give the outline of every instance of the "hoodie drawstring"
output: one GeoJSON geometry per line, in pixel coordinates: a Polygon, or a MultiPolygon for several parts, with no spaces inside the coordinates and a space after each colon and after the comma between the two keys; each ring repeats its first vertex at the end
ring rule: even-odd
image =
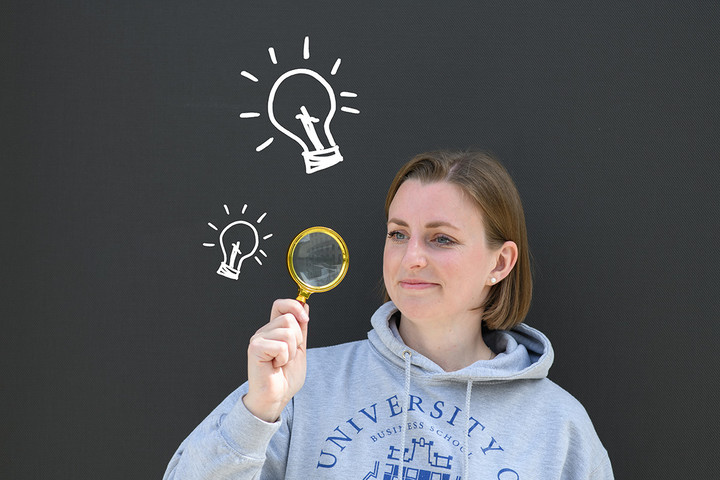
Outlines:
{"type": "MultiPolygon", "coordinates": [[[[405,367],[404,371],[405,375],[404,398],[402,420],[402,430],[400,450],[400,466],[399,477],[404,479],[404,466],[406,431],[408,420],[408,412],[410,405],[411,362],[412,354],[408,349],[403,352],[403,358],[405,363],[405,367]]],[[[469,445],[470,413],[472,390],[473,383],[472,379],[468,379],[466,391],[465,404],[465,409],[464,466],[463,470],[465,479],[470,479],[469,468],[469,445]]]]}
{"type": "Polygon", "coordinates": [[[404,400],[402,420],[403,422],[401,432],[402,430],[400,454],[401,457],[399,477],[404,478],[403,470],[405,459],[404,461],[405,444],[406,430],[408,422],[408,415],[410,396],[411,360],[412,354],[408,349],[403,352],[403,357],[405,361],[405,385],[404,400]]]}
{"type": "Polygon", "coordinates": [[[470,479],[469,468],[469,440],[470,418],[470,411],[472,388],[472,381],[473,380],[469,379],[467,385],[465,403],[465,413],[466,411],[465,420],[466,420],[465,427],[464,447],[465,451],[464,460],[464,476],[466,479],[470,479]]]}

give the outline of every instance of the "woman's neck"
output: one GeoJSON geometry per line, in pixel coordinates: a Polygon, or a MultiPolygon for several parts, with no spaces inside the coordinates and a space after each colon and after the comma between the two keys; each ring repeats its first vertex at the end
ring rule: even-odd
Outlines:
{"type": "Polygon", "coordinates": [[[476,314],[463,319],[414,321],[402,315],[399,320],[398,331],[406,345],[434,362],[447,372],[459,370],[481,360],[488,360],[496,356],[486,344],[482,336],[481,322],[476,314]]]}

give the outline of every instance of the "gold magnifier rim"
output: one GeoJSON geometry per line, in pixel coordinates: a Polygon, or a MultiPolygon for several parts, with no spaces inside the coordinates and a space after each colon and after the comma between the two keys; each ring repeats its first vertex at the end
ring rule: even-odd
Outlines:
{"type": "Polygon", "coordinates": [[[300,288],[310,293],[319,293],[327,291],[338,285],[343,279],[349,267],[349,255],[347,246],[345,242],[339,234],[330,228],[321,226],[315,226],[306,229],[299,233],[290,244],[287,255],[287,264],[290,275],[300,288]],[[331,282],[322,286],[315,286],[309,285],[299,278],[294,268],[293,261],[295,249],[300,240],[306,236],[313,233],[323,233],[328,235],[334,239],[341,248],[342,258],[342,263],[341,270],[335,279],[331,282]]]}

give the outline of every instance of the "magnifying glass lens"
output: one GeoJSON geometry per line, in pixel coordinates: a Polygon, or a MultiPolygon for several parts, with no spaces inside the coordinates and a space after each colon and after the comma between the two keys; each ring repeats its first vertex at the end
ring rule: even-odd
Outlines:
{"type": "Polygon", "coordinates": [[[292,278],[299,286],[298,301],[305,302],[311,293],[323,292],[335,287],[343,278],[348,268],[349,258],[347,247],[342,238],[334,231],[326,227],[312,227],[300,233],[292,242],[288,251],[288,268],[292,278]]]}
{"type": "Polygon", "coordinates": [[[299,278],[309,286],[320,288],[332,283],[339,275],[343,266],[343,251],[338,242],[332,237],[322,232],[313,232],[303,237],[296,246],[293,258],[293,266],[299,278]]]}

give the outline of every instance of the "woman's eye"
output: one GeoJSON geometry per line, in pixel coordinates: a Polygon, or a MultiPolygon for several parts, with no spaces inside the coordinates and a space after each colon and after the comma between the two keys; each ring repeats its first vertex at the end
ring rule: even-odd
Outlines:
{"type": "Polygon", "coordinates": [[[392,231],[387,234],[388,238],[396,240],[405,240],[407,237],[402,232],[396,231],[392,231]]]}
{"type": "Polygon", "coordinates": [[[434,242],[439,245],[443,246],[447,246],[454,245],[456,242],[450,238],[446,236],[442,235],[435,237],[434,242]]]}

